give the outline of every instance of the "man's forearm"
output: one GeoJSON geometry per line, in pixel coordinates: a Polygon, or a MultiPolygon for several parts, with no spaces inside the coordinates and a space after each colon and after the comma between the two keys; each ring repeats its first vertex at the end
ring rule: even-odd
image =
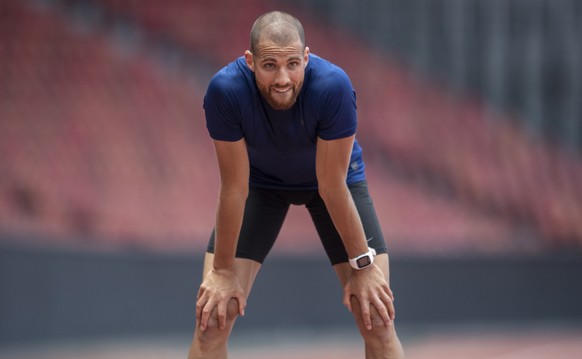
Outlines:
{"type": "Polygon", "coordinates": [[[332,218],[333,222],[341,237],[349,257],[352,258],[367,251],[368,248],[362,224],[355,205],[347,186],[343,186],[335,189],[321,191],[321,195],[332,218]]]}
{"type": "Polygon", "coordinates": [[[215,253],[213,265],[215,270],[223,269],[232,270],[234,267],[234,259],[244,212],[245,204],[248,191],[225,191],[221,190],[218,202],[216,219],[215,242],[215,253]]]}

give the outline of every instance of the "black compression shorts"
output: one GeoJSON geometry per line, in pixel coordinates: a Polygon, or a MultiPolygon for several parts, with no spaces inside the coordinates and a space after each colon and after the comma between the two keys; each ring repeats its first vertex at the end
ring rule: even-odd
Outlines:
{"type": "MultiPolygon", "coordinates": [[[[335,227],[323,201],[316,190],[309,191],[281,190],[250,188],[246,203],[241,230],[237,246],[236,257],[249,259],[262,263],[273,246],[282,226],[290,205],[305,205],[310,214],[328,257],[332,265],[348,261],[348,256],[340,236],[335,227]]],[[[378,254],[388,252],[383,236],[367,186],[365,181],[348,186],[362,222],[368,242],[368,246],[374,248],[378,254]]],[[[209,253],[214,253],[214,246],[215,234],[213,229],[207,249],[209,253]]]]}

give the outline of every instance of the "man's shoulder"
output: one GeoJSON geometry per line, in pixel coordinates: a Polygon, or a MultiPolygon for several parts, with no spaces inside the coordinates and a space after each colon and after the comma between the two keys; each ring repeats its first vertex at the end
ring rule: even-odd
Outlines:
{"type": "Polygon", "coordinates": [[[339,66],[323,58],[313,54],[310,54],[309,67],[306,75],[309,80],[309,87],[315,91],[331,91],[349,88],[351,91],[351,82],[346,72],[339,66]]]}
{"type": "Polygon", "coordinates": [[[209,84],[208,91],[221,91],[236,92],[248,90],[248,82],[251,77],[250,71],[247,67],[243,57],[240,57],[222,68],[211,79],[209,84]]]}

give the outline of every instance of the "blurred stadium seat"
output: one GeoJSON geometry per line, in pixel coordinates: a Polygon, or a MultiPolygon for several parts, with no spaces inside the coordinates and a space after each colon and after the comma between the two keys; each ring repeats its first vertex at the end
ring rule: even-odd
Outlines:
{"type": "Polygon", "coordinates": [[[101,34],[76,32],[66,17],[52,11],[31,9],[19,3],[3,4],[3,34],[11,34],[5,43],[3,82],[6,91],[1,110],[3,173],[2,228],[7,231],[46,232],[62,237],[112,239],[138,245],[143,241],[162,242],[173,238],[185,241],[197,236],[196,227],[208,232],[206,225],[213,217],[205,205],[214,201],[217,177],[211,161],[212,151],[204,131],[199,89],[182,79],[168,77],[146,56],[139,55],[127,57],[117,53],[109,40],[101,34]],[[26,213],[18,209],[24,196],[34,210],[26,213]]]}
{"type": "MultiPolygon", "coordinates": [[[[69,11],[84,2],[64,1],[39,7],[37,2],[3,2],[0,6],[0,39],[2,43],[0,118],[0,173],[0,230],[5,232],[46,234],[72,244],[84,240],[102,246],[151,248],[171,250],[203,247],[211,230],[218,179],[201,106],[206,79],[190,78],[186,73],[169,71],[156,60],[156,46],[117,43],[105,30],[111,19],[128,22],[152,41],[169,41],[185,52],[213,60],[215,70],[242,53],[248,45],[248,28],[257,15],[273,8],[272,2],[247,0],[241,3],[233,0],[207,1],[170,0],[166,1],[93,0],[91,9],[108,15],[98,19],[103,25],[84,29],[69,11]],[[133,52],[124,51],[122,46],[138,46],[133,52]],[[238,11],[224,11],[236,4],[238,11]]],[[[347,33],[326,26],[312,17],[299,15],[306,27],[307,39],[312,51],[332,59],[349,72],[358,94],[360,123],[359,128],[369,166],[368,177],[388,243],[399,253],[457,253],[462,252],[505,253],[509,251],[578,247],[582,244],[582,160],[544,142],[531,140],[504,113],[494,113],[477,100],[453,97],[445,86],[419,80],[410,69],[381,56],[347,33]]],[[[306,214],[292,211],[277,249],[286,252],[307,251],[316,243],[314,230],[304,225],[306,214]]]]}

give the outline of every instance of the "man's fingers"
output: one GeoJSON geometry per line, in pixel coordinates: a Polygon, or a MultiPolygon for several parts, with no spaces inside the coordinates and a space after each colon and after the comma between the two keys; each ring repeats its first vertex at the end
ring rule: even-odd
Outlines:
{"type": "Polygon", "coordinates": [[[205,331],[206,330],[211,313],[215,306],[216,305],[210,305],[208,301],[201,310],[201,314],[199,323],[201,331],[205,331]]]}
{"type": "Polygon", "coordinates": [[[390,302],[382,301],[379,297],[373,304],[374,307],[384,323],[384,324],[388,324],[391,321],[390,308],[389,309],[390,302]]]}
{"type": "Polygon", "coordinates": [[[200,293],[199,298],[196,303],[196,317],[198,321],[199,326],[202,331],[206,330],[212,311],[216,305],[209,297],[207,292],[202,292],[204,293],[200,293]]]}
{"type": "Polygon", "coordinates": [[[350,305],[358,305],[360,310],[361,319],[362,323],[367,330],[372,330],[374,325],[378,325],[383,322],[385,326],[395,319],[395,311],[393,303],[391,299],[387,293],[383,293],[376,297],[370,296],[359,298],[352,296],[353,301],[350,305]]]}
{"type": "Polygon", "coordinates": [[[200,320],[201,318],[202,311],[207,301],[208,300],[204,297],[203,297],[200,295],[196,303],[196,316],[197,320],[200,320]]]}
{"type": "Polygon", "coordinates": [[[370,309],[369,301],[367,300],[361,300],[360,303],[362,318],[364,325],[365,326],[367,330],[372,330],[372,325],[370,309]]]}
{"type": "Polygon", "coordinates": [[[395,308],[393,302],[390,302],[388,306],[388,309],[390,320],[394,321],[395,319],[395,308]]]}
{"type": "Polygon", "coordinates": [[[234,311],[238,310],[239,315],[244,315],[244,311],[246,304],[244,297],[233,297],[228,301],[214,301],[203,296],[198,301],[196,304],[196,316],[199,326],[202,331],[206,330],[210,321],[218,324],[219,329],[225,329],[229,316],[235,315],[234,311]],[[233,299],[239,303],[235,307],[234,303],[231,303],[233,299]],[[229,305],[230,307],[230,314],[229,314],[229,305]]]}
{"type": "Polygon", "coordinates": [[[387,316],[382,315],[382,317],[386,323],[390,321],[395,319],[395,310],[393,301],[393,297],[388,294],[384,294],[383,299],[382,296],[379,298],[382,302],[381,304],[383,305],[386,310],[387,316]]]}
{"type": "Polygon", "coordinates": [[[352,307],[351,300],[352,294],[346,291],[347,292],[344,292],[343,304],[347,307],[350,312],[352,312],[352,307]]]}
{"type": "Polygon", "coordinates": [[[221,303],[217,306],[217,313],[219,329],[224,329],[226,324],[227,308],[227,306],[225,302],[221,303]]]}
{"type": "Polygon", "coordinates": [[[386,288],[387,292],[387,293],[393,303],[395,300],[395,299],[394,295],[392,291],[389,287],[386,288]]]}
{"type": "Polygon", "coordinates": [[[243,296],[237,296],[236,299],[239,305],[239,314],[242,316],[246,315],[245,314],[246,301],[243,296]]]}

